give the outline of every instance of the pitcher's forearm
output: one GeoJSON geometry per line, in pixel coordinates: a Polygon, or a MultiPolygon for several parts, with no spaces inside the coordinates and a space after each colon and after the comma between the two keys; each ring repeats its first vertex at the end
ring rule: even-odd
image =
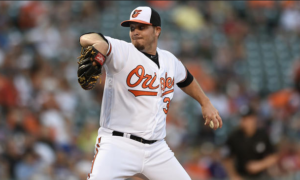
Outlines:
{"type": "Polygon", "coordinates": [[[205,121],[204,125],[208,125],[215,130],[219,128],[222,128],[223,123],[218,111],[211,103],[209,99],[205,94],[201,87],[198,83],[196,79],[193,79],[192,83],[186,87],[182,88],[183,91],[187,94],[194,98],[194,99],[198,101],[201,106],[202,110],[202,114],[205,121]]]}
{"type": "Polygon", "coordinates": [[[85,48],[89,46],[91,46],[97,43],[104,42],[107,44],[106,42],[99,34],[95,33],[91,33],[89,34],[85,34],[80,37],[80,42],[81,46],[85,48]]]}
{"type": "Polygon", "coordinates": [[[189,95],[200,103],[201,107],[202,106],[206,103],[210,101],[208,97],[207,97],[199,84],[195,78],[194,78],[192,82],[189,86],[182,88],[182,89],[185,93],[189,95]]]}

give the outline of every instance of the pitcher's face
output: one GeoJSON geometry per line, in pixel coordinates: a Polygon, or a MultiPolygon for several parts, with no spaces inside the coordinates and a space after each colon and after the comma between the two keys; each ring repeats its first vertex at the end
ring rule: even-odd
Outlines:
{"type": "Polygon", "coordinates": [[[149,48],[149,46],[151,47],[155,42],[157,39],[159,34],[158,33],[156,29],[161,27],[156,27],[149,25],[138,23],[131,23],[130,26],[130,36],[132,44],[139,50],[142,51],[146,48],[149,48]]]}

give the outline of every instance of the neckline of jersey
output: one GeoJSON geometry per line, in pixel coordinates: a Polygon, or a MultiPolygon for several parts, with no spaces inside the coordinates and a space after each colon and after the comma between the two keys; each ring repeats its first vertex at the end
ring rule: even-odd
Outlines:
{"type": "Polygon", "coordinates": [[[156,50],[156,55],[153,55],[143,52],[142,53],[155,63],[158,67],[160,69],[159,59],[158,61],[159,58],[158,53],[156,50]]]}

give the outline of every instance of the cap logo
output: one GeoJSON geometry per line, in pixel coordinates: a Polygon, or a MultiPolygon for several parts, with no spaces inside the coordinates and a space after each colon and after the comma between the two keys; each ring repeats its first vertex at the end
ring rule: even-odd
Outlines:
{"type": "Polygon", "coordinates": [[[136,18],[140,13],[142,10],[135,10],[133,14],[132,13],[132,18],[136,18]]]}

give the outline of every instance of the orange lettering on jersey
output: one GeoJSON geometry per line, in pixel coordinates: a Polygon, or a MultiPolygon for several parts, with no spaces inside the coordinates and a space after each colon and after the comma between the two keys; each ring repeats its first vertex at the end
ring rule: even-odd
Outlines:
{"type": "MultiPolygon", "coordinates": [[[[141,65],[139,65],[129,73],[126,81],[128,86],[132,88],[136,87],[137,86],[145,79],[143,83],[142,84],[142,88],[145,89],[156,89],[160,86],[159,85],[155,86],[153,86],[154,81],[155,83],[156,77],[156,72],[153,78],[152,79],[152,75],[146,74],[145,75],[145,70],[143,66],[141,65]],[[133,75],[135,75],[139,78],[138,79],[136,82],[132,83],[131,82],[133,75]]],[[[128,91],[132,93],[136,96],[156,96],[158,92],[148,91],[130,90],[128,91]]]]}
{"type": "Polygon", "coordinates": [[[163,108],[164,113],[167,114],[168,112],[171,100],[169,97],[165,97],[163,101],[165,103],[167,103],[166,108],[163,108]]]}
{"type": "Polygon", "coordinates": [[[147,84],[148,82],[152,77],[153,76],[147,74],[143,77],[147,79],[143,82],[142,87],[143,88],[145,89],[149,86],[147,84]]]}
{"type": "Polygon", "coordinates": [[[175,87],[174,86],[174,77],[172,80],[172,78],[167,76],[167,71],[165,74],[165,78],[161,77],[160,79],[161,89],[164,93],[162,93],[162,97],[163,96],[167,94],[171,93],[175,90],[171,88],[175,87]],[[172,90],[169,90],[165,92],[164,92],[166,88],[171,89],[172,90]]]}
{"type": "Polygon", "coordinates": [[[162,94],[162,97],[167,94],[174,92],[174,89],[167,91],[162,94]]]}
{"type": "MultiPolygon", "coordinates": [[[[155,83],[156,77],[156,72],[150,83],[148,86],[150,89],[156,89],[160,86],[158,85],[154,87],[153,86],[154,81],[155,83]]],[[[152,76],[151,75],[151,77],[152,77],[152,76]]]]}
{"type": "Polygon", "coordinates": [[[163,91],[165,90],[165,79],[164,78],[160,78],[161,88],[162,92],[163,91]]]}
{"type": "Polygon", "coordinates": [[[138,66],[133,70],[130,72],[127,78],[127,85],[130,87],[134,87],[138,86],[141,82],[143,80],[145,71],[143,67],[143,66],[140,65],[138,66]],[[134,74],[139,78],[137,82],[133,84],[131,84],[130,80],[134,74]],[[142,71],[141,74],[138,73],[139,69],[143,70],[142,71]]]}
{"type": "Polygon", "coordinates": [[[127,90],[130,92],[136,96],[136,97],[139,96],[156,96],[157,94],[157,92],[147,91],[133,90],[127,90]]]}
{"type": "Polygon", "coordinates": [[[171,78],[169,76],[166,81],[166,84],[167,88],[171,89],[173,86],[173,82],[171,78]]]}

